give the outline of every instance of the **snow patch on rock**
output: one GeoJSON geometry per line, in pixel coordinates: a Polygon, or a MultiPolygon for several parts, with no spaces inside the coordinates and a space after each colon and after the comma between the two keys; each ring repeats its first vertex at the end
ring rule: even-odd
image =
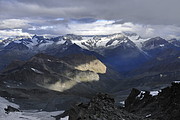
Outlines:
{"type": "Polygon", "coordinates": [[[138,99],[139,97],[141,101],[144,97],[145,91],[141,91],[137,97],[138,99]]]}
{"type": "Polygon", "coordinates": [[[159,91],[150,91],[150,95],[155,96],[159,94],[159,91]]]}
{"type": "Polygon", "coordinates": [[[39,74],[43,74],[44,73],[34,68],[31,68],[31,70],[39,74]]]}

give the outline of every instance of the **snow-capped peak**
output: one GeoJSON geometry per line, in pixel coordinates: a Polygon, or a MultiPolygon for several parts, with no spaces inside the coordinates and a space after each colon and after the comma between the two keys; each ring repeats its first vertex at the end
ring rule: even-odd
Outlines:
{"type": "MultiPolygon", "coordinates": [[[[53,37],[48,37],[35,35],[30,37],[28,36],[21,36],[13,38],[9,38],[5,40],[1,40],[1,45],[7,46],[9,43],[13,42],[17,44],[22,44],[26,46],[31,50],[35,48],[39,50],[43,50],[50,46],[51,45],[58,45],[67,44],[70,42],[74,44],[74,43],[81,47],[82,48],[90,50],[95,50],[93,51],[100,49],[112,49],[117,47],[123,44],[123,46],[129,45],[131,46],[135,46],[142,50],[144,46],[148,46],[145,44],[149,44],[152,42],[154,46],[154,43],[159,43],[159,46],[164,48],[166,40],[163,39],[159,37],[153,38],[143,38],[137,34],[135,33],[117,33],[115,34],[106,35],[90,36],[83,36],[71,34],[63,35],[65,36],[53,37]],[[148,40],[149,42],[149,43],[147,42],[148,40]]],[[[172,43],[178,45],[176,46],[180,45],[179,42],[179,41],[172,40],[174,41],[169,41],[169,43],[172,43]]],[[[152,46],[149,48],[153,48],[152,46]]]]}
{"type": "Polygon", "coordinates": [[[114,34],[103,36],[96,36],[92,37],[89,39],[85,40],[81,40],[81,42],[78,42],[74,41],[74,43],[75,43],[81,47],[83,48],[92,50],[93,49],[108,48],[112,48],[117,46],[122,43],[127,42],[128,42],[129,39],[121,33],[116,33],[118,34],[114,34]]]}

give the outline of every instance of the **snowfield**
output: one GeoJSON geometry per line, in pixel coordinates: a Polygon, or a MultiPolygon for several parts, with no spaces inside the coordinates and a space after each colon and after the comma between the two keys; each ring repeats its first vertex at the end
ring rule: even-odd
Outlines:
{"type": "MultiPolygon", "coordinates": [[[[15,104],[10,102],[4,98],[0,97],[0,120],[54,120],[56,119],[50,116],[55,116],[60,114],[64,112],[65,111],[60,111],[50,112],[42,111],[40,112],[36,110],[25,110],[21,112],[11,112],[8,114],[6,114],[4,108],[7,108],[8,104],[9,105],[15,108],[19,108],[19,106],[15,104]]],[[[68,120],[69,117],[67,115],[65,118],[61,118],[61,120],[68,120]]]]}

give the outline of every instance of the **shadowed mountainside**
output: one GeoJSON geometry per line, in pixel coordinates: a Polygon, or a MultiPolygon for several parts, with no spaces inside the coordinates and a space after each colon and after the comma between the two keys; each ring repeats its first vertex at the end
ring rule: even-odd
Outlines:
{"type": "Polygon", "coordinates": [[[29,60],[24,62],[16,61],[13,62],[8,66],[3,71],[0,75],[1,83],[0,91],[1,91],[0,95],[6,97],[10,99],[15,97],[15,101],[23,107],[21,108],[29,108],[27,109],[36,108],[41,108],[50,110],[58,108],[57,105],[61,103],[61,109],[65,109],[69,108],[69,106],[75,102],[87,100],[91,95],[93,95],[99,91],[106,92],[110,91],[111,87],[122,81],[120,76],[114,71],[110,69],[95,57],[93,56],[82,54],[74,55],[63,58],[58,58],[51,56],[43,54],[37,54],[29,60]],[[32,106],[30,105],[35,104],[32,106]]]}

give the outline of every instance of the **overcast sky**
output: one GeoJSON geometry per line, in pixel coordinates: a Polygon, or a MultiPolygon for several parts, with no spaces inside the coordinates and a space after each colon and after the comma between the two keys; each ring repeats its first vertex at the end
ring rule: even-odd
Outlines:
{"type": "Polygon", "coordinates": [[[50,35],[60,35],[72,33],[82,35],[94,35],[109,34],[123,32],[135,32],[139,34],[144,37],[148,37],[159,36],[166,38],[180,37],[180,0],[0,0],[0,36],[13,36],[17,34],[20,35],[36,34],[43,35],[43,34],[50,35]]]}

